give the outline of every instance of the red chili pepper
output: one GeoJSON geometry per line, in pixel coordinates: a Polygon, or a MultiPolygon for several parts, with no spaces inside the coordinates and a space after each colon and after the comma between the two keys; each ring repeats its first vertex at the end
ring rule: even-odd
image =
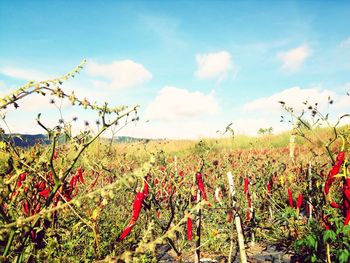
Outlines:
{"type": "Polygon", "coordinates": [[[66,194],[65,192],[64,197],[66,200],[68,202],[72,200],[71,194],[67,193],[66,194]]]}
{"type": "Polygon", "coordinates": [[[310,211],[309,204],[305,204],[305,209],[307,214],[310,215],[310,211]]]}
{"type": "Polygon", "coordinates": [[[51,171],[49,174],[49,176],[50,182],[54,182],[53,175],[51,171]]]}
{"type": "MultiPolygon", "coordinates": [[[[16,185],[16,188],[20,188],[22,186],[22,182],[26,179],[27,173],[23,173],[19,175],[16,185]]],[[[11,196],[11,199],[16,197],[18,195],[18,191],[15,190],[17,189],[15,189],[11,196]]]]}
{"type": "Polygon", "coordinates": [[[50,193],[50,189],[48,188],[45,189],[39,192],[39,196],[40,195],[46,198],[47,199],[48,198],[50,193]]]}
{"type": "Polygon", "coordinates": [[[138,192],[135,197],[133,205],[132,219],[137,220],[139,216],[139,214],[141,210],[143,201],[145,198],[145,194],[142,192],[138,192]]]}
{"type": "Polygon", "coordinates": [[[251,217],[251,215],[250,210],[252,206],[251,201],[251,196],[249,192],[247,192],[247,197],[246,195],[247,201],[247,202],[249,210],[247,210],[246,215],[246,221],[250,221],[251,217]]]}
{"type": "Polygon", "coordinates": [[[136,222],[135,220],[130,220],[126,227],[124,229],[120,236],[118,237],[117,241],[121,241],[125,239],[125,237],[129,235],[134,226],[135,226],[136,222]]]}
{"type": "Polygon", "coordinates": [[[198,173],[197,171],[196,176],[197,185],[201,193],[204,200],[208,201],[207,198],[206,192],[205,191],[204,184],[202,179],[202,175],[199,171],[198,173]]]}
{"type": "Polygon", "coordinates": [[[32,230],[31,233],[31,239],[34,240],[35,240],[36,234],[34,230],[32,230]]]}
{"type": "Polygon", "coordinates": [[[300,208],[302,204],[302,194],[300,193],[297,200],[296,208],[300,208]]]}
{"type": "Polygon", "coordinates": [[[72,191],[76,185],[78,180],[77,176],[73,176],[70,181],[70,186],[72,191]]]}
{"type": "Polygon", "coordinates": [[[94,180],[91,184],[90,186],[90,190],[92,190],[96,184],[98,179],[100,175],[100,173],[97,173],[97,175],[94,180]]]}
{"type": "Polygon", "coordinates": [[[348,225],[350,220],[350,178],[346,178],[343,185],[343,212],[345,219],[344,225],[348,225]]]}
{"type": "Polygon", "coordinates": [[[323,221],[323,224],[326,230],[330,230],[331,229],[331,225],[326,215],[323,215],[323,219],[322,217],[323,221]]]}
{"type": "Polygon", "coordinates": [[[39,182],[33,186],[37,188],[38,188],[39,191],[43,191],[46,187],[46,185],[45,181],[41,181],[39,182]]]}
{"type": "Polygon", "coordinates": [[[244,178],[244,194],[246,194],[248,190],[249,182],[248,178],[244,178]]]}
{"type": "Polygon", "coordinates": [[[271,192],[272,185],[270,181],[268,181],[267,186],[267,191],[269,195],[271,192]]]}
{"type": "Polygon", "coordinates": [[[251,208],[252,207],[251,202],[251,196],[249,192],[247,194],[247,199],[248,207],[251,208]]]}
{"type": "Polygon", "coordinates": [[[233,218],[233,213],[231,210],[228,215],[228,222],[231,222],[233,218]]]}
{"type": "Polygon", "coordinates": [[[250,211],[246,211],[246,221],[250,221],[251,218],[250,211]]]}
{"type": "Polygon", "coordinates": [[[350,221],[350,214],[349,212],[345,219],[344,224],[344,225],[348,225],[350,221]]]}
{"type": "Polygon", "coordinates": [[[38,203],[35,208],[33,212],[33,214],[37,214],[40,210],[41,209],[41,205],[42,204],[38,203]]]}
{"type": "Polygon", "coordinates": [[[24,181],[26,179],[27,173],[22,173],[21,175],[20,173],[19,179],[20,181],[24,181]]]}
{"type": "Polygon", "coordinates": [[[334,176],[338,174],[345,157],[345,153],[344,151],[340,151],[338,154],[336,161],[331,170],[329,173],[328,177],[325,184],[324,191],[326,195],[328,195],[330,188],[334,180],[334,176]]]}
{"type": "Polygon", "coordinates": [[[191,217],[188,217],[187,220],[187,240],[192,240],[192,235],[193,237],[192,233],[192,229],[193,223],[191,217]]]}
{"type": "MultiPolygon", "coordinates": [[[[342,205],[340,205],[335,202],[331,202],[330,205],[331,207],[341,209],[343,210],[343,215],[345,219],[344,221],[344,225],[348,225],[349,224],[350,216],[350,178],[345,178],[343,182],[342,195],[343,201],[342,205]]],[[[333,183],[335,178],[334,176],[338,174],[343,162],[345,157],[345,152],[341,150],[338,154],[337,159],[328,176],[325,184],[324,191],[326,195],[326,197],[329,193],[330,188],[333,183]]]]}
{"type": "Polygon", "coordinates": [[[82,170],[80,166],[78,169],[77,167],[76,175],[77,179],[83,184],[85,185],[85,182],[82,174],[82,170]]]}
{"type": "Polygon", "coordinates": [[[143,202],[146,196],[144,192],[138,192],[135,197],[134,199],[133,206],[132,216],[129,222],[121,234],[118,238],[117,241],[121,241],[125,239],[126,236],[128,236],[135,225],[139,216],[140,212],[141,211],[143,202]]]}
{"type": "Polygon", "coordinates": [[[53,160],[57,159],[58,155],[58,151],[56,150],[55,149],[52,159],[53,160]]]}
{"type": "Polygon", "coordinates": [[[25,200],[23,204],[23,209],[25,216],[28,216],[29,214],[29,204],[27,200],[25,200]]]}
{"type": "Polygon", "coordinates": [[[27,173],[23,173],[21,174],[20,174],[17,182],[17,186],[18,188],[22,186],[22,182],[26,179],[27,173]]]}
{"type": "Polygon", "coordinates": [[[333,202],[330,203],[330,206],[333,208],[340,208],[340,207],[337,203],[333,201],[333,202]]]}
{"type": "Polygon", "coordinates": [[[18,191],[14,191],[11,196],[11,199],[16,197],[18,195],[18,191]]]}
{"type": "Polygon", "coordinates": [[[181,176],[181,182],[184,178],[184,172],[182,169],[179,173],[180,178],[181,176]]]}
{"type": "Polygon", "coordinates": [[[143,193],[147,196],[149,193],[149,186],[147,181],[145,180],[144,179],[143,193]]]}
{"type": "Polygon", "coordinates": [[[294,208],[293,199],[293,195],[292,197],[293,194],[290,188],[288,188],[289,203],[290,207],[293,208],[294,208]]]}

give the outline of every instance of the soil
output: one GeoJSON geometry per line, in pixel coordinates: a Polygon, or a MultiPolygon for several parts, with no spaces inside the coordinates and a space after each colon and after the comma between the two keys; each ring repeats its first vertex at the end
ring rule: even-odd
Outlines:
{"type": "MultiPolygon", "coordinates": [[[[284,251],[278,251],[275,247],[269,246],[265,247],[256,243],[255,245],[250,247],[246,248],[247,257],[249,262],[253,263],[268,262],[276,262],[285,263],[292,262],[292,255],[287,253],[284,251]]],[[[157,254],[157,261],[161,263],[175,262],[192,263],[194,262],[194,253],[183,253],[179,258],[169,246],[159,246],[157,254]]],[[[215,255],[205,252],[201,252],[201,258],[200,262],[211,263],[228,263],[228,255],[215,255]]],[[[237,248],[235,248],[232,257],[234,263],[240,263],[239,253],[237,248]]]]}

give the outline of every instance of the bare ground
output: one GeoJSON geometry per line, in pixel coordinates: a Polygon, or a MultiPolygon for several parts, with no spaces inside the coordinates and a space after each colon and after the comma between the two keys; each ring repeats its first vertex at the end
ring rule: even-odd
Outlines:
{"type": "MultiPolygon", "coordinates": [[[[279,262],[284,263],[293,262],[291,255],[283,251],[279,251],[274,247],[269,246],[267,247],[260,246],[258,243],[246,249],[248,260],[248,262],[254,263],[267,262],[279,262]]],[[[184,253],[178,258],[174,252],[169,246],[162,246],[158,248],[158,252],[157,261],[161,263],[173,262],[194,263],[194,253],[184,253]]],[[[212,263],[224,263],[228,262],[228,255],[215,255],[205,252],[201,252],[201,262],[212,263]]],[[[234,263],[239,263],[239,252],[235,248],[232,257],[234,263]]]]}

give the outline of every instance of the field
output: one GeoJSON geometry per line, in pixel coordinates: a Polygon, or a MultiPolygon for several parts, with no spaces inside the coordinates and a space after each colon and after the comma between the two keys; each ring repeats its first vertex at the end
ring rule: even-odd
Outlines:
{"type": "MultiPolygon", "coordinates": [[[[11,136],[2,130],[0,178],[0,217],[1,237],[0,244],[1,260],[9,262],[155,262],[161,259],[165,250],[172,261],[197,261],[204,257],[223,261],[246,260],[256,262],[259,254],[266,248],[281,256],[286,253],[293,262],[348,262],[350,241],[350,181],[348,170],[349,127],[326,126],[322,128],[312,125],[299,116],[294,116],[296,124],[291,131],[276,135],[267,134],[254,137],[231,135],[223,138],[192,141],[145,140],[128,143],[113,143],[101,137],[106,130],[122,121],[126,124],[137,121],[136,108],[109,108],[105,105],[99,106],[66,93],[58,86],[66,79],[79,72],[81,65],[72,72],[50,82],[29,83],[1,101],[1,109],[16,104],[23,97],[34,93],[49,92],[62,99],[68,99],[73,103],[100,113],[101,121],[99,130],[74,135],[70,132],[71,123],[61,122],[60,126],[46,127],[38,115],[37,123],[46,130],[50,144],[22,148],[15,145],[11,136]],[[259,253],[247,253],[259,248],[259,253]],[[230,173],[234,182],[229,183],[230,173]],[[239,247],[239,240],[244,243],[239,247]]],[[[312,115],[324,116],[312,108],[312,115]]]]}

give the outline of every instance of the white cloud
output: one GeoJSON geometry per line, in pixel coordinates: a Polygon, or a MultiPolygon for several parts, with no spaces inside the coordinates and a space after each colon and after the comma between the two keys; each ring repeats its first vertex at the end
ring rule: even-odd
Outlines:
{"type": "Polygon", "coordinates": [[[4,68],[0,68],[0,73],[17,79],[26,80],[41,81],[45,80],[50,79],[50,76],[38,71],[25,69],[12,67],[2,67],[4,68]]]}
{"type": "Polygon", "coordinates": [[[238,119],[234,119],[234,128],[235,134],[242,134],[247,135],[256,136],[260,128],[264,128],[264,129],[272,127],[273,129],[273,133],[278,133],[287,129],[291,128],[286,125],[281,124],[277,115],[275,119],[261,118],[253,118],[249,116],[246,116],[246,118],[238,119]]]}
{"type": "Polygon", "coordinates": [[[350,101],[350,96],[349,96],[345,94],[342,96],[340,96],[340,97],[335,104],[336,109],[343,110],[347,110],[348,112],[346,113],[350,113],[348,109],[349,109],[350,101]]]}
{"type": "Polygon", "coordinates": [[[196,56],[197,70],[195,74],[200,79],[217,79],[219,82],[225,79],[229,73],[234,71],[234,66],[231,59],[231,54],[226,51],[222,51],[215,53],[201,54],[197,54],[196,56]]]}
{"type": "Polygon", "coordinates": [[[152,78],[152,74],[142,65],[131,60],[123,60],[119,61],[115,61],[110,64],[99,64],[95,62],[88,62],[86,67],[87,73],[92,76],[104,78],[105,82],[95,82],[95,84],[104,84],[101,86],[107,86],[112,89],[118,89],[135,86],[143,83],[150,80],[152,78]]]}
{"type": "Polygon", "coordinates": [[[180,20],[172,18],[168,16],[167,17],[157,16],[140,16],[140,22],[142,23],[142,27],[147,33],[151,33],[153,36],[157,37],[157,42],[163,42],[163,44],[169,48],[175,48],[177,49],[186,47],[187,45],[181,36],[179,29],[181,22],[180,20]]]}
{"type": "Polygon", "coordinates": [[[171,121],[173,122],[163,121],[150,121],[146,123],[141,121],[135,125],[129,125],[120,131],[119,135],[124,135],[141,138],[148,138],[159,139],[163,138],[172,139],[197,139],[206,137],[218,137],[216,130],[225,125],[217,121],[212,119],[200,120],[193,120],[183,119],[185,120],[171,121]]]}
{"type": "MultiPolygon", "coordinates": [[[[19,107],[16,111],[13,105],[10,105],[7,107],[8,111],[14,111],[32,113],[38,113],[39,111],[44,112],[51,109],[57,109],[54,105],[50,103],[51,98],[52,99],[56,102],[56,105],[62,109],[65,109],[70,108],[71,104],[70,103],[67,99],[62,100],[57,98],[47,93],[45,97],[36,93],[33,93],[18,100],[17,103],[19,107]]],[[[13,90],[8,90],[4,92],[0,92],[0,98],[9,95],[13,90]]]]}
{"type": "Polygon", "coordinates": [[[282,108],[280,103],[277,102],[281,101],[285,102],[287,106],[291,107],[295,110],[299,111],[305,108],[303,102],[308,101],[309,104],[313,104],[318,103],[319,107],[323,107],[328,105],[328,97],[334,98],[336,95],[333,91],[317,88],[313,88],[303,89],[299,87],[292,87],[279,92],[267,97],[260,98],[247,103],[243,106],[243,110],[247,112],[250,111],[257,111],[264,112],[268,113],[281,112],[282,108]]]}
{"type": "Polygon", "coordinates": [[[343,48],[350,48],[350,37],[348,37],[348,38],[344,40],[340,43],[340,47],[343,48]]]}
{"type": "Polygon", "coordinates": [[[195,117],[200,116],[204,114],[214,114],[219,112],[219,105],[213,93],[209,94],[205,94],[198,91],[192,92],[185,89],[179,89],[181,88],[167,86],[161,89],[158,95],[148,106],[145,113],[145,118],[152,120],[171,120],[185,118],[195,117]]]}
{"type": "Polygon", "coordinates": [[[289,72],[295,72],[299,70],[305,61],[312,53],[313,52],[311,48],[307,45],[302,45],[296,48],[292,49],[291,49],[285,52],[282,52],[277,55],[279,59],[283,62],[282,69],[283,70],[289,72]]]}
{"type": "MultiPolygon", "coordinates": [[[[286,112],[277,101],[284,101],[288,107],[292,107],[296,115],[299,115],[303,110],[307,110],[307,106],[302,103],[308,100],[308,105],[315,105],[316,101],[318,104],[318,109],[324,116],[329,113],[329,119],[330,123],[335,124],[339,117],[349,112],[350,97],[345,94],[344,90],[336,92],[328,89],[322,89],[318,87],[303,89],[299,87],[292,87],[276,93],[268,97],[265,97],[254,100],[247,103],[242,107],[242,115],[247,117],[244,119],[234,120],[235,127],[239,127],[237,130],[245,134],[256,134],[257,130],[262,127],[263,128],[273,127],[275,133],[291,128],[291,126],[279,122],[281,114],[285,116],[286,112]],[[329,97],[333,102],[331,106],[329,103],[329,97]]],[[[341,120],[342,124],[349,122],[349,119],[345,118],[341,120]]],[[[348,87],[348,83],[344,84],[344,88],[348,87]]],[[[311,117],[308,113],[305,118],[311,117]]]]}

